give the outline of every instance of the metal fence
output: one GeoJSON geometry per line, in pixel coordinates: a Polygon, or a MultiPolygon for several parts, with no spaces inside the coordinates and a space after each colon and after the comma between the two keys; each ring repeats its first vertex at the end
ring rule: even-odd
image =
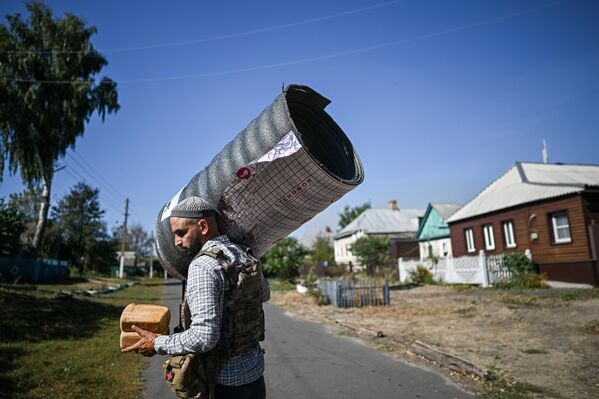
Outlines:
{"type": "Polygon", "coordinates": [[[54,259],[41,259],[37,258],[31,259],[14,258],[6,257],[0,257],[0,274],[4,280],[9,282],[18,281],[37,283],[61,281],[68,275],[68,262],[54,259]]]}
{"type": "Polygon", "coordinates": [[[357,307],[386,305],[390,305],[390,298],[389,287],[386,281],[378,280],[338,280],[320,279],[318,283],[319,290],[326,296],[330,304],[336,307],[357,307]]]}

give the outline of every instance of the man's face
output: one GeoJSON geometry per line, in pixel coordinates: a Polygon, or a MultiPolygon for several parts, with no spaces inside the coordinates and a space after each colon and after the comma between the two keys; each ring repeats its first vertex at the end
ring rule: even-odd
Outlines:
{"type": "Polygon", "coordinates": [[[195,255],[201,248],[203,244],[202,241],[201,228],[198,220],[196,219],[174,217],[170,217],[170,224],[175,237],[175,246],[182,249],[189,255],[195,255]]]}

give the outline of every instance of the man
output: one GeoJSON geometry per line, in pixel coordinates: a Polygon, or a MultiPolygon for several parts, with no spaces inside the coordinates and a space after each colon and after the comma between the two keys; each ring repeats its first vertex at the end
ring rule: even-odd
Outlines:
{"type": "Polygon", "coordinates": [[[264,365],[263,351],[258,343],[263,337],[264,329],[262,307],[262,301],[267,301],[270,296],[268,284],[260,272],[262,298],[244,298],[243,293],[236,303],[242,303],[242,307],[236,306],[228,307],[234,315],[223,314],[225,303],[229,306],[231,302],[224,292],[230,277],[224,270],[222,261],[229,265],[245,265],[253,259],[243,248],[230,242],[226,235],[221,235],[217,221],[218,213],[209,203],[198,197],[189,197],[173,208],[170,217],[170,224],[175,237],[175,244],[190,256],[195,256],[188,269],[186,297],[191,316],[191,325],[184,331],[167,336],[159,336],[135,326],[132,328],[142,337],[137,343],[123,350],[125,352],[135,351],[144,354],[158,353],[171,355],[208,352],[215,348],[222,336],[223,320],[243,321],[245,325],[235,330],[233,342],[237,342],[237,347],[232,349],[232,357],[224,362],[217,374],[215,394],[217,399],[234,398],[260,399],[265,398],[265,386],[263,377],[264,365]],[[244,330],[244,336],[239,337],[239,330],[244,330]],[[240,350],[239,341],[246,342],[240,350]],[[248,303],[254,304],[248,309],[248,303]]]}

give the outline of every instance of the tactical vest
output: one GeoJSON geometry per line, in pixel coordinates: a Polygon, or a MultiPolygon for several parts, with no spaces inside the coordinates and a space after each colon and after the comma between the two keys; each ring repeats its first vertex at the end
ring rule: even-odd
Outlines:
{"type": "MultiPolygon", "coordinates": [[[[195,256],[194,260],[203,255],[209,256],[218,261],[224,272],[224,307],[222,311],[221,327],[219,343],[220,360],[222,365],[231,358],[242,354],[260,342],[264,340],[264,314],[263,310],[264,292],[260,262],[252,255],[250,247],[240,247],[245,250],[247,260],[245,264],[230,264],[222,249],[215,246],[207,250],[201,251],[195,256]]],[[[181,326],[183,330],[189,329],[191,322],[191,316],[186,293],[181,310],[181,326]]]]}
{"type": "MultiPolygon", "coordinates": [[[[243,354],[264,339],[264,318],[263,307],[264,293],[260,263],[251,253],[250,248],[244,247],[247,260],[245,264],[230,263],[220,248],[213,247],[207,250],[199,252],[194,258],[194,260],[203,255],[209,256],[218,261],[224,272],[224,296],[221,323],[220,338],[215,348],[205,353],[170,356],[163,366],[163,377],[171,384],[171,388],[179,398],[185,399],[193,397],[214,399],[214,392],[217,374],[230,358],[243,354]]],[[[175,331],[179,332],[190,328],[191,322],[191,316],[185,291],[180,311],[180,320],[179,325],[175,331]]]]}

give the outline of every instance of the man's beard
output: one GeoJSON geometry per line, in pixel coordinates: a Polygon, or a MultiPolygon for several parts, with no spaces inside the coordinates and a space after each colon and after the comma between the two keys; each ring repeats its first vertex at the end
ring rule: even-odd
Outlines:
{"type": "Polygon", "coordinates": [[[199,240],[197,243],[193,243],[189,248],[182,248],[183,252],[184,252],[186,257],[191,261],[195,256],[201,249],[203,245],[199,240]]]}

